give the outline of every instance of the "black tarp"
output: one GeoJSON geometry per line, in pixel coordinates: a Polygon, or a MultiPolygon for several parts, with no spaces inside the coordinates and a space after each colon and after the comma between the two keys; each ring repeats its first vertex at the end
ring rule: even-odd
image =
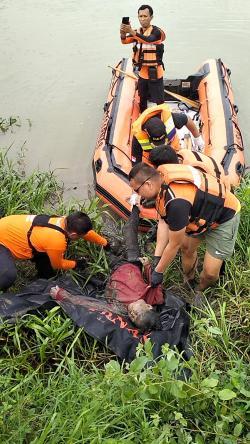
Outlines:
{"type": "Polygon", "coordinates": [[[0,317],[4,320],[11,320],[12,323],[18,318],[27,313],[37,313],[53,307],[58,303],[64,311],[74,322],[78,327],[83,327],[86,333],[104,344],[120,358],[128,362],[134,359],[137,345],[149,338],[153,341],[153,354],[156,359],[161,353],[161,348],[163,344],[168,343],[171,347],[176,346],[184,355],[187,360],[190,354],[188,338],[189,328],[189,318],[184,309],[186,305],[170,291],[166,291],[166,307],[163,307],[164,312],[163,323],[167,329],[155,331],[145,334],[141,334],[134,326],[126,316],[118,314],[105,300],[103,296],[96,290],[94,284],[88,283],[83,290],[76,285],[71,278],[64,278],[47,281],[42,278],[30,284],[18,294],[4,293],[0,295],[0,317]],[[55,302],[50,295],[50,289],[56,285],[68,291],[72,296],[64,300],[59,300],[55,302]]]}

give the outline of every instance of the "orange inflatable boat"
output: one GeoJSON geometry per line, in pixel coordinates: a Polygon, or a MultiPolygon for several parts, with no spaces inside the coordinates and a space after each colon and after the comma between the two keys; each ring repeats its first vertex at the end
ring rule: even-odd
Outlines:
{"type": "MultiPolygon", "coordinates": [[[[205,141],[205,148],[204,153],[212,157],[223,166],[225,173],[229,178],[232,186],[237,186],[244,171],[244,150],[242,137],[237,118],[238,107],[235,105],[230,78],[230,72],[220,59],[212,59],[204,62],[195,74],[189,76],[185,79],[164,80],[165,100],[174,112],[184,112],[191,117],[200,129],[205,141]]],[[[129,201],[132,192],[128,180],[128,174],[131,168],[131,144],[132,140],[131,125],[137,118],[139,114],[139,100],[137,92],[137,82],[133,72],[131,59],[123,59],[112,71],[112,77],[107,101],[104,106],[104,115],[99,136],[96,145],[93,160],[93,166],[96,194],[124,219],[129,216],[131,209],[129,201]]],[[[141,213],[141,229],[146,229],[149,225],[148,219],[156,219],[156,213],[155,209],[144,209],[141,213]]],[[[178,131],[182,146],[192,148],[192,137],[186,127],[178,131]]]]}

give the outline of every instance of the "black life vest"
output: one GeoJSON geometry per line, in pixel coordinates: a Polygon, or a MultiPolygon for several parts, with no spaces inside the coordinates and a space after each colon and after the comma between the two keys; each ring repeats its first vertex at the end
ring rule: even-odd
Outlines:
{"type": "Polygon", "coordinates": [[[49,223],[50,218],[53,217],[59,217],[57,216],[52,216],[43,214],[41,215],[36,215],[33,220],[30,228],[28,232],[27,233],[27,238],[30,249],[31,248],[33,256],[39,253],[34,247],[31,242],[30,238],[34,227],[45,227],[53,229],[60,232],[65,235],[66,241],[68,241],[67,232],[62,228],[56,225],[49,223]]]}

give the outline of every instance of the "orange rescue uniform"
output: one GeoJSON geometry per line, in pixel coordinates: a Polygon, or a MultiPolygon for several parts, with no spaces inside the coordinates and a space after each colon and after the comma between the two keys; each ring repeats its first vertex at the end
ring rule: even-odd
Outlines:
{"type": "MultiPolygon", "coordinates": [[[[8,248],[15,259],[31,259],[33,254],[28,242],[27,234],[36,215],[11,215],[0,219],[0,244],[8,248]]],[[[54,269],[73,269],[76,265],[76,261],[64,259],[64,254],[67,248],[67,240],[64,234],[51,228],[43,227],[34,227],[30,239],[33,246],[37,252],[46,253],[50,259],[51,265],[54,269]]],[[[90,230],[87,234],[82,236],[83,239],[103,246],[107,246],[107,240],[101,236],[97,234],[94,230],[90,230]]],[[[65,229],[65,217],[51,217],[49,220],[50,223],[65,229]]]]}
{"type": "Polygon", "coordinates": [[[198,234],[207,230],[215,228],[220,224],[232,218],[236,213],[240,211],[240,203],[234,194],[229,191],[224,184],[214,177],[203,173],[191,166],[172,164],[158,166],[157,171],[161,174],[163,181],[161,188],[156,201],[156,208],[159,214],[162,218],[166,218],[168,211],[168,205],[173,202],[179,199],[185,200],[191,204],[192,209],[188,225],[186,227],[187,234],[198,234]]]}
{"type": "Polygon", "coordinates": [[[155,147],[151,145],[148,134],[143,130],[143,126],[147,121],[153,117],[160,116],[161,121],[164,123],[166,132],[166,139],[162,142],[170,144],[175,151],[179,151],[180,147],[181,147],[179,137],[176,130],[173,120],[171,110],[168,105],[164,103],[165,104],[156,105],[149,108],[144,111],[134,122],[131,127],[133,136],[137,139],[141,146],[144,151],[150,151],[155,147]]]}
{"type": "Polygon", "coordinates": [[[139,73],[140,77],[145,79],[149,79],[148,66],[155,66],[157,70],[157,79],[162,78],[164,72],[162,60],[163,50],[158,52],[159,49],[163,47],[162,43],[166,37],[164,32],[159,28],[151,25],[147,30],[143,32],[142,27],[140,30],[136,30],[137,34],[134,36],[127,36],[121,39],[122,44],[134,44],[133,53],[134,51],[133,60],[133,64],[139,67],[139,73]],[[144,39],[139,37],[140,34],[146,37],[150,36],[154,29],[157,29],[160,33],[160,39],[149,42],[145,41],[144,39]]]}

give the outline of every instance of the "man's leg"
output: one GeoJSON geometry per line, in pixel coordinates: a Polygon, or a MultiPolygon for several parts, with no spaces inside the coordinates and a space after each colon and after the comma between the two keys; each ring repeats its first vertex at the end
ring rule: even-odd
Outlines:
{"type": "Polygon", "coordinates": [[[128,220],[125,225],[123,230],[125,245],[127,260],[132,262],[137,260],[140,256],[140,252],[138,240],[138,235],[139,215],[140,211],[138,207],[134,205],[132,209],[132,211],[128,220]]]}
{"type": "Polygon", "coordinates": [[[151,98],[150,100],[158,105],[164,103],[164,87],[163,78],[159,78],[161,79],[153,80],[149,80],[149,93],[151,98]]]}
{"type": "Polygon", "coordinates": [[[147,101],[149,92],[148,89],[148,83],[149,81],[140,77],[139,76],[138,83],[138,94],[140,98],[140,105],[139,105],[141,114],[144,110],[148,109],[147,108],[147,101]]]}
{"type": "Polygon", "coordinates": [[[240,216],[238,212],[233,218],[226,222],[220,225],[215,229],[210,231],[205,234],[206,248],[206,252],[204,260],[203,268],[202,272],[200,276],[200,282],[199,289],[202,290],[214,284],[219,278],[221,268],[224,260],[225,260],[231,257],[233,253],[237,235],[240,220],[240,216]]]}
{"type": "Polygon", "coordinates": [[[6,291],[15,281],[17,277],[17,272],[14,259],[9,249],[2,245],[0,245],[0,290],[6,291]]]}
{"type": "Polygon", "coordinates": [[[199,290],[203,290],[211,286],[219,279],[220,271],[221,267],[223,263],[223,260],[215,258],[208,253],[208,251],[206,251],[204,259],[203,268],[203,269],[200,275],[200,282],[198,288],[199,290]]]}
{"type": "Polygon", "coordinates": [[[202,238],[190,237],[186,236],[181,248],[182,266],[185,277],[185,280],[190,281],[194,280],[198,260],[197,255],[197,249],[202,240],[202,238]]]}
{"type": "Polygon", "coordinates": [[[49,257],[46,253],[36,253],[33,259],[37,270],[37,277],[39,278],[48,279],[55,276],[57,272],[57,271],[52,268],[49,257]]]}

